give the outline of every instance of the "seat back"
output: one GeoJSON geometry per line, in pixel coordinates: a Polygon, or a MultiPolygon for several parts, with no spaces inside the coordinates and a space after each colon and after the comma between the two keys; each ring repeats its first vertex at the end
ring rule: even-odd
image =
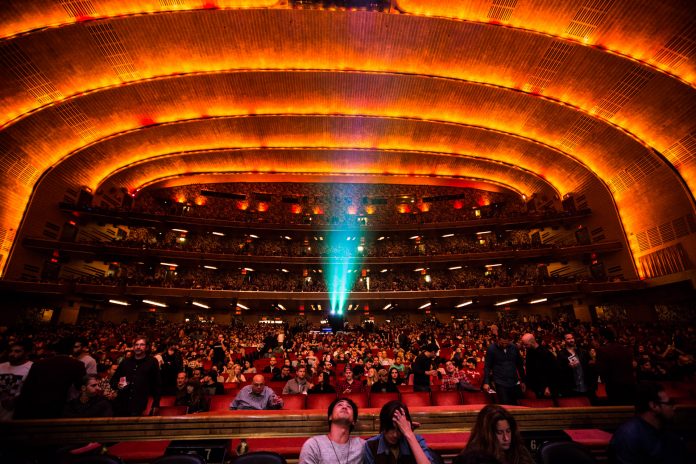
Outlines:
{"type": "Polygon", "coordinates": [[[401,392],[401,400],[404,404],[410,408],[414,407],[429,406],[431,405],[430,398],[430,392],[401,392]]]}
{"type": "Polygon", "coordinates": [[[370,393],[369,398],[369,408],[381,408],[385,404],[390,401],[397,400],[399,399],[399,393],[395,392],[389,393],[370,393]]]}
{"type": "Polygon", "coordinates": [[[158,415],[161,416],[182,416],[187,414],[188,406],[182,405],[184,406],[162,406],[159,408],[158,415]]]}
{"type": "Polygon", "coordinates": [[[367,408],[369,403],[368,398],[368,392],[360,392],[358,393],[351,393],[339,395],[339,396],[351,399],[360,409],[367,408]]]}
{"type": "Polygon", "coordinates": [[[591,405],[590,401],[587,397],[583,396],[577,396],[579,397],[574,397],[558,398],[557,403],[559,407],[587,407],[591,405]]]}
{"type": "Polygon", "coordinates": [[[336,394],[332,393],[321,393],[317,394],[311,394],[307,395],[306,405],[306,409],[319,409],[325,411],[327,410],[332,401],[336,399],[336,394]]]}
{"type": "Polygon", "coordinates": [[[553,464],[557,463],[570,464],[594,464],[596,461],[588,449],[579,443],[569,442],[551,442],[542,446],[540,453],[542,464],[553,464]]]}
{"type": "Polygon", "coordinates": [[[236,395],[230,395],[226,394],[224,395],[215,395],[210,398],[210,404],[209,411],[222,411],[229,410],[232,402],[235,399],[236,395]]]}
{"type": "Polygon", "coordinates": [[[518,400],[518,405],[521,406],[539,408],[549,408],[554,406],[552,399],[529,399],[526,398],[518,400]]]}
{"type": "Polygon", "coordinates": [[[172,455],[163,456],[154,461],[152,464],[206,464],[206,460],[198,454],[178,454],[172,455]]]}
{"type": "Polygon", "coordinates": [[[305,409],[306,405],[306,401],[307,395],[301,394],[283,394],[279,395],[283,398],[283,410],[300,410],[305,409]]]}
{"type": "Polygon", "coordinates": [[[458,405],[462,404],[460,391],[433,391],[431,394],[431,402],[433,406],[447,406],[458,405]]]}
{"type": "Polygon", "coordinates": [[[165,395],[160,398],[160,407],[169,406],[174,406],[175,404],[176,397],[173,395],[165,395]]]}
{"type": "Polygon", "coordinates": [[[479,391],[480,392],[476,392],[462,391],[462,404],[468,405],[475,404],[492,404],[491,396],[487,393],[479,391]]]}
{"type": "Polygon", "coordinates": [[[239,456],[232,461],[233,464],[287,464],[287,462],[283,456],[277,453],[268,451],[261,451],[257,452],[253,452],[239,456]]]}

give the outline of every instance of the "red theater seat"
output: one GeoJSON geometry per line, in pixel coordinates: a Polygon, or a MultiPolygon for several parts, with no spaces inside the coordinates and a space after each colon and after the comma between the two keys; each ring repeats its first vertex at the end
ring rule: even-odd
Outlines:
{"type": "Polygon", "coordinates": [[[306,405],[306,399],[307,395],[301,394],[280,394],[284,401],[283,408],[285,410],[300,410],[305,409],[306,405]]]}
{"type": "Polygon", "coordinates": [[[210,398],[210,406],[209,411],[220,411],[229,410],[230,406],[236,395],[230,395],[224,394],[226,395],[215,395],[210,398]]]}
{"type": "Polygon", "coordinates": [[[401,384],[403,385],[398,385],[397,388],[399,391],[400,392],[413,392],[413,385],[401,384]]]}
{"type": "Polygon", "coordinates": [[[488,393],[480,392],[471,392],[463,391],[462,394],[462,404],[468,405],[479,404],[483,404],[483,405],[492,403],[491,397],[488,393]]]}
{"type": "Polygon", "coordinates": [[[175,406],[163,406],[159,408],[158,415],[161,416],[181,416],[186,415],[188,407],[184,405],[185,406],[175,406]]]}
{"type": "Polygon", "coordinates": [[[570,429],[563,431],[574,441],[590,448],[599,448],[606,449],[613,434],[597,429],[570,429]]]}
{"type": "Polygon", "coordinates": [[[461,396],[459,391],[433,391],[431,394],[431,404],[434,406],[443,406],[458,405],[462,404],[461,396]]]}
{"type": "Polygon", "coordinates": [[[390,401],[397,400],[399,399],[399,393],[371,393],[369,396],[369,408],[381,408],[385,404],[390,401]]]}
{"type": "Polygon", "coordinates": [[[336,394],[330,393],[324,393],[320,394],[311,394],[307,395],[306,405],[306,409],[319,409],[325,411],[327,410],[332,401],[336,399],[336,394]]]}
{"type": "Polygon", "coordinates": [[[360,393],[353,393],[338,395],[341,397],[345,397],[350,399],[355,402],[359,409],[367,408],[369,403],[368,398],[368,392],[362,392],[360,393]]]}
{"type": "Polygon", "coordinates": [[[592,406],[588,398],[583,396],[578,397],[558,398],[557,402],[559,407],[587,407],[592,406]]]}
{"type": "Polygon", "coordinates": [[[430,392],[402,392],[401,395],[401,400],[404,404],[410,408],[414,407],[431,406],[430,397],[430,392]]]}
{"type": "Polygon", "coordinates": [[[176,398],[174,395],[165,395],[167,396],[162,396],[160,399],[160,407],[170,406],[174,406],[176,398]]]}
{"type": "Polygon", "coordinates": [[[136,463],[151,462],[164,455],[167,448],[171,442],[170,440],[156,440],[154,441],[131,441],[118,443],[108,448],[109,454],[119,457],[126,463],[136,463]]]}
{"type": "Polygon", "coordinates": [[[527,398],[518,400],[518,405],[521,406],[539,408],[549,408],[554,406],[552,399],[525,399],[527,398]]]}

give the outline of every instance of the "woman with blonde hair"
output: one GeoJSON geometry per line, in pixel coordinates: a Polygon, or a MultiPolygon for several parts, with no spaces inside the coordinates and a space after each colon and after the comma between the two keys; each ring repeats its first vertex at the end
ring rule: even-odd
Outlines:
{"type": "Polygon", "coordinates": [[[238,364],[234,364],[228,374],[227,383],[242,383],[246,382],[246,378],[242,372],[242,367],[238,364]]]}

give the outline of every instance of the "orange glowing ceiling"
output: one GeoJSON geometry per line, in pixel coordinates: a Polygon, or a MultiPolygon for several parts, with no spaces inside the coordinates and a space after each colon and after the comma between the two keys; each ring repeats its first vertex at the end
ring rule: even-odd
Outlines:
{"type": "MultiPolygon", "coordinates": [[[[525,194],[543,191],[561,196],[569,192],[602,191],[608,208],[619,217],[635,257],[640,253],[632,235],[694,212],[693,192],[696,187],[696,13],[687,1],[593,2],[542,1],[522,2],[421,0],[397,0],[387,12],[291,8],[287,1],[69,1],[11,0],[0,14],[0,60],[6,80],[0,88],[0,158],[5,168],[0,174],[4,188],[0,193],[0,253],[5,261],[23,216],[80,186],[136,189],[164,179],[209,173],[339,174],[377,179],[381,176],[487,180],[525,194]],[[640,201],[641,197],[660,190],[662,201],[640,201]]],[[[23,233],[31,234],[37,226],[25,219],[23,233]]]]}

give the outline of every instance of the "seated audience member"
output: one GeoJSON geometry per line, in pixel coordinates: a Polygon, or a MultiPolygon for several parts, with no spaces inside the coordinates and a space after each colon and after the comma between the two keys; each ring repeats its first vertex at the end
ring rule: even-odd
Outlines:
{"type": "Polygon", "coordinates": [[[78,397],[68,402],[63,409],[63,417],[70,418],[110,417],[114,415],[111,404],[108,400],[101,395],[98,378],[97,374],[88,374],[84,376],[78,397]]]}
{"type": "Polygon", "coordinates": [[[186,384],[185,390],[187,395],[183,398],[183,402],[179,405],[183,405],[187,406],[187,414],[207,411],[208,407],[208,398],[205,390],[200,383],[190,379],[186,384]]]}
{"type": "Polygon", "coordinates": [[[380,369],[378,372],[378,381],[374,383],[370,389],[370,392],[376,393],[398,392],[398,389],[394,383],[389,383],[388,373],[386,369],[380,369]]]}
{"type": "Polygon", "coordinates": [[[363,462],[365,440],[358,437],[351,437],[350,435],[358,419],[358,407],[353,401],[347,398],[340,398],[335,400],[329,405],[328,414],[329,433],[325,435],[318,435],[310,438],[303,444],[299,458],[299,464],[324,464],[328,463],[353,464],[362,464],[363,462]]]}
{"type": "Polygon", "coordinates": [[[281,409],[283,405],[283,400],[275,394],[273,390],[265,385],[264,375],[258,374],[252,378],[252,384],[242,388],[230,405],[230,409],[237,410],[256,410],[281,409]]]}
{"type": "Polygon", "coordinates": [[[384,463],[408,463],[427,464],[436,462],[431,453],[424,438],[414,433],[410,414],[407,406],[398,400],[394,400],[385,404],[380,411],[380,434],[367,440],[365,444],[365,464],[384,463]]]}
{"type": "Polygon", "coordinates": [[[461,375],[460,388],[464,390],[473,391],[477,391],[481,390],[482,376],[481,372],[476,369],[477,360],[472,357],[467,359],[464,366],[459,371],[461,375]]]}
{"type": "Polygon", "coordinates": [[[688,459],[686,448],[682,439],[664,428],[674,419],[674,401],[669,398],[662,385],[651,382],[644,382],[639,384],[636,390],[635,408],[637,415],[619,427],[611,438],[609,449],[610,462],[617,464],[660,464],[664,463],[677,464],[695,461],[688,459]]]}
{"type": "Polygon", "coordinates": [[[444,368],[437,369],[442,376],[440,389],[443,391],[455,391],[459,389],[459,384],[462,378],[461,374],[455,365],[453,361],[447,361],[444,368]]]}
{"type": "Polygon", "coordinates": [[[338,383],[337,389],[338,394],[359,393],[366,391],[362,382],[355,378],[354,372],[350,366],[346,366],[344,373],[344,380],[338,383]]]}
{"type": "Polygon", "coordinates": [[[376,368],[375,370],[374,366],[366,369],[365,374],[365,378],[363,382],[366,388],[371,388],[374,383],[378,381],[376,368]]]}
{"type": "Polygon", "coordinates": [[[311,394],[324,393],[336,393],[336,390],[330,383],[331,378],[329,373],[325,372],[320,372],[319,377],[320,381],[307,392],[311,394]]]}
{"type": "Polygon", "coordinates": [[[99,385],[103,396],[108,400],[112,401],[117,397],[117,392],[113,390],[110,383],[118,368],[117,364],[110,363],[109,369],[100,374],[99,385]]]}
{"type": "Polygon", "coordinates": [[[224,388],[223,384],[217,381],[217,374],[215,370],[211,370],[211,372],[204,375],[200,382],[200,384],[203,389],[205,394],[209,396],[224,394],[224,388]]]}
{"type": "Polygon", "coordinates": [[[296,372],[295,377],[288,380],[282,391],[283,394],[306,394],[315,386],[307,380],[307,371],[305,366],[298,367],[296,372]]]}
{"type": "Polygon", "coordinates": [[[71,387],[79,390],[86,372],[85,364],[70,356],[73,345],[72,340],[63,339],[55,347],[57,354],[34,362],[25,379],[15,407],[14,419],[25,419],[56,418],[61,416],[66,401],[71,387]]]}
{"type": "Polygon", "coordinates": [[[284,365],[279,372],[273,375],[272,380],[272,381],[276,382],[281,381],[287,382],[288,381],[292,378],[292,376],[290,372],[290,367],[284,365]]]}
{"type": "MultiPolygon", "coordinates": [[[[403,384],[404,380],[401,376],[399,370],[395,367],[391,367],[389,370],[388,378],[388,382],[396,387],[403,384]]],[[[398,392],[398,387],[397,390],[398,392]]]]}
{"type": "Polygon", "coordinates": [[[462,454],[466,454],[479,451],[491,454],[502,464],[534,464],[534,461],[528,450],[524,447],[515,419],[506,409],[498,405],[487,405],[479,412],[466,447],[462,454]]]}
{"type": "Polygon", "coordinates": [[[189,380],[187,376],[186,372],[179,372],[176,378],[175,391],[175,405],[188,405],[188,394],[186,386],[187,386],[189,380]]]}
{"type": "Polygon", "coordinates": [[[243,374],[255,374],[257,373],[256,369],[253,364],[251,360],[246,360],[245,359],[244,364],[243,374]]]}
{"type": "Polygon", "coordinates": [[[15,341],[9,344],[8,361],[0,364],[0,421],[8,420],[12,419],[16,401],[20,394],[23,381],[26,377],[33,363],[29,359],[29,354],[31,350],[31,342],[27,341],[15,341]]]}
{"type": "Polygon", "coordinates": [[[246,378],[242,372],[242,366],[238,364],[234,364],[231,369],[231,371],[228,376],[226,381],[229,383],[242,383],[246,382],[246,378]]]}

